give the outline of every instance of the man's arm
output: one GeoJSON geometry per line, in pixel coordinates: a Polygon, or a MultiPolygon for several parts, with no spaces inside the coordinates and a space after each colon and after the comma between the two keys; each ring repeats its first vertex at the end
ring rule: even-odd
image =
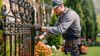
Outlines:
{"type": "Polygon", "coordinates": [[[63,19],[62,23],[60,25],[52,27],[41,27],[41,31],[45,32],[49,32],[55,34],[61,34],[65,32],[70,26],[74,21],[76,17],[75,16],[75,15],[71,13],[69,14],[64,16],[63,19]]]}
{"type": "Polygon", "coordinates": [[[69,12],[67,13],[69,14],[64,15],[63,18],[60,19],[62,19],[61,24],[58,25],[53,27],[42,27],[37,25],[33,25],[33,28],[37,30],[39,30],[43,32],[45,32],[52,33],[57,35],[58,34],[63,34],[65,31],[66,33],[66,31],[77,18],[79,18],[79,17],[75,12],[71,11],[69,12]]]}

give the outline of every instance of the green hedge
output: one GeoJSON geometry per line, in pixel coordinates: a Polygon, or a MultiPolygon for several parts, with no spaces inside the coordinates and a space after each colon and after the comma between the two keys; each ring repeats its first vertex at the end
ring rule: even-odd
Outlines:
{"type": "MultiPolygon", "coordinates": [[[[55,45],[57,48],[58,50],[59,48],[63,42],[63,39],[61,35],[57,35],[49,34],[49,37],[47,39],[47,44],[51,45],[49,46],[55,45]]],[[[56,15],[52,15],[54,16],[52,17],[50,22],[50,26],[53,26],[58,18],[57,17],[56,15]]]]}

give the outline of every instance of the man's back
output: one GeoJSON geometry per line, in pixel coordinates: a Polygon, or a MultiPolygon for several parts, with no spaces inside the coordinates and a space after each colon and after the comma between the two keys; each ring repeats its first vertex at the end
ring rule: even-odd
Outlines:
{"type": "Polygon", "coordinates": [[[58,20],[58,21],[55,26],[59,25],[61,23],[62,24],[63,22],[63,25],[61,27],[67,31],[63,33],[63,37],[66,39],[71,39],[74,37],[80,37],[81,28],[80,23],[80,19],[77,13],[72,10],[69,9],[68,11],[65,10],[63,14],[64,15],[61,15],[58,20]],[[64,24],[64,22],[65,22],[65,23],[64,24]],[[67,22],[67,23],[66,24],[66,22],[67,22]],[[58,23],[58,24],[57,25],[57,23],[58,23]],[[70,37],[71,38],[69,38],[69,37],[70,37]]]}

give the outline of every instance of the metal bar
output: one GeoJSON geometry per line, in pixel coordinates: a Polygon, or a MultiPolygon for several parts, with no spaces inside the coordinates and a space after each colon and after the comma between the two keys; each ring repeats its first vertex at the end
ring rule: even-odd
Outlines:
{"type": "Polygon", "coordinates": [[[15,37],[15,56],[16,56],[16,45],[17,47],[16,42],[16,34],[15,37]]]}
{"type": "Polygon", "coordinates": [[[4,56],[6,56],[6,33],[4,31],[5,31],[5,27],[4,23],[6,20],[6,16],[1,18],[3,19],[3,31],[4,41],[4,56]]]}
{"type": "MultiPolygon", "coordinates": [[[[12,56],[12,36],[11,34],[9,40],[10,38],[10,56],[12,56]]],[[[10,26],[10,33],[11,31],[11,24],[10,26]]]]}
{"type": "Polygon", "coordinates": [[[6,34],[4,34],[4,56],[6,56],[6,34]]]}
{"type": "MultiPolygon", "coordinates": [[[[16,33],[15,35],[15,56],[16,56],[16,33]]],[[[17,31],[16,27],[17,29],[16,25],[17,21],[16,23],[17,18],[15,18],[15,32],[17,31]]]]}
{"type": "MultiPolygon", "coordinates": [[[[19,39],[18,37],[19,43],[18,41],[19,45],[18,48],[19,46],[19,51],[18,52],[19,56],[21,56],[20,51],[20,34],[18,35],[19,39]]],[[[20,13],[20,8],[18,4],[18,10],[20,13]]],[[[18,1],[19,3],[19,0],[18,1]]],[[[15,4],[16,4],[16,3],[15,2],[15,4]]],[[[21,19],[22,19],[22,18],[21,17],[21,19]]]]}
{"type": "Polygon", "coordinates": [[[20,56],[20,34],[19,36],[19,40],[18,44],[19,42],[19,46],[18,55],[20,56]]]}
{"type": "Polygon", "coordinates": [[[10,56],[12,56],[12,36],[10,34],[10,56]]]}
{"type": "MultiPolygon", "coordinates": [[[[34,54],[35,42],[34,36],[36,35],[36,31],[33,29],[31,29],[31,56],[34,56],[34,54]]],[[[33,19],[32,20],[32,24],[36,23],[35,22],[35,11],[33,11],[32,10],[31,15],[33,19]]]]}

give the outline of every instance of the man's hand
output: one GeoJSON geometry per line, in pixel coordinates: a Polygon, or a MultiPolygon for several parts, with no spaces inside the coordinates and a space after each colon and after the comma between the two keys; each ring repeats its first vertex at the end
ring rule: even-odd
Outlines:
{"type": "Polygon", "coordinates": [[[46,36],[42,35],[38,37],[40,38],[38,39],[41,39],[46,38],[44,37],[46,36]]]}
{"type": "Polygon", "coordinates": [[[48,27],[43,27],[38,24],[35,24],[31,27],[33,28],[37,31],[48,32],[48,27]]]}
{"type": "Polygon", "coordinates": [[[39,24],[35,24],[31,27],[38,31],[41,31],[41,26],[39,24]]]}
{"type": "Polygon", "coordinates": [[[39,35],[35,36],[35,38],[36,42],[41,41],[46,37],[43,35],[39,35]]]}

